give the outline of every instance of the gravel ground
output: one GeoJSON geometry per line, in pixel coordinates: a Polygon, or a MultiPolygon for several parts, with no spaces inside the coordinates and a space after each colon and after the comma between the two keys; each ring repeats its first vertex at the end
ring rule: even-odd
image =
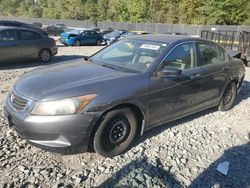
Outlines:
{"type": "MultiPolygon", "coordinates": [[[[28,71],[42,65],[36,62],[30,62],[26,63],[18,63],[2,67],[0,67],[0,78],[1,82],[0,93],[0,187],[143,187],[172,187],[176,188],[187,187],[250,187],[250,112],[250,68],[247,68],[246,78],[241,93],[237,98],[235,107],[231,110],[226,112],[219,112],[215,109],[211,109],[158,127],[147,132],[142,137],[137,138],[128,152],[112,159],[101,157],[93,153],[87,153],[63,156],[59,154],[46,152],[28,144],[25,140],[21,139],[15,132],[8,128],[2,110],[7,93],[17,78],[28,71]],[[227,160],[230,164],[228,174],[225,176],[216,170],[218,164],[227,160]]],[[[96,47],[59,47],[59,54],[53,59],[52,63],[59,63],[62,61],[80,58],[84,55],[89,55],[103,47],[96,47]]]]}

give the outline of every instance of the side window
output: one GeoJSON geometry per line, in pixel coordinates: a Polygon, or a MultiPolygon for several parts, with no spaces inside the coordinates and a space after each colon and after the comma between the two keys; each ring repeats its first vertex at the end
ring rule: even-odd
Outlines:
{"type": "Polygon", "coordinates": [[[87,37],[88,35],[89,37],[90,33],[89,31],[85,31],[84,33],[87,37]]]}
{"type": "Polygon", "coordinates": [[[168,66],[178,68],[182,70],[194,67],[195,65],[195,61],[194,44],[192,43],[187,43],[179,45],[172,50],[169,54],[164,61],[164,65],[165,64],[168,66]]]}
{"type": "Polygon", "coordinates": [[[221,47],[219,47],[219,52],[220,52],[223,59],[221,60],[223,61],[227,61],[227,63],[230,59],[230,57],[227,51],[221,47]]]}
{"type": "Polygon", "coordinates": [[[198,43],[197,46],[198,62],[197,61],[198,66],[204,66],[202,65],[216,64],[221,62],[226,60],[225,59],[223,55],[224,54],[220,52],[218,46],[214,44],[206,43],[198,43]]]}
{"type": "Polygon", "coordinates": [[[90,31],[90,35],[96,35],[96,32],[94,31],[90,31]]]}
{"type": "Polygon", "coordinates": [[[40,39],[41,38],[39,34],[29,31],[20,31],[21,36],[21,40],[31,40],[40,39]]]}
{"type": "Polygon", "coordinates": [[[4,30],[6,31],[2,31],[0,34],[0,40],[1,42],[14,41],[18,40],[17,33],[15,30],[4,30]]]}

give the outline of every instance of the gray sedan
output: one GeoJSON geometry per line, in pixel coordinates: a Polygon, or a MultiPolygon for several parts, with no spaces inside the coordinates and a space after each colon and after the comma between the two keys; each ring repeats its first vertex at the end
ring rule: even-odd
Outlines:
{"type": "Polygon", "coordinates": [[[215,43],[204,40],[180,36],[162,35],[145,35],[143,36],[134,36],[117,42],[90,57],[84,62],[63,63],[32,71],[20,78],[8,95],[5,108],[5,113],[10,125],[31,143],[47,149],[64,150],[81,146],[86,151],[91,147],[99,154],[106,157],[112,157],[125,151],[132,142],[135,137],[154,127],[215,106],[222,111],[230,110],[233,106],[235,99],[241,88],[245,73],[245,67],[241,60],[232,58],[223,48],[215,43]]]}
{"type": "Polygon", "coordinates": [[[27,29],[15,27],[8,27],[0,26],[0,62],[18,61],[28,59],[38,59],[42,62],[46,62],[50,61],[51,57],[52,56],[56,54],[57,54],[57,49],[55,40],[46,36],[43,35],[35,31],[27,29]]]}

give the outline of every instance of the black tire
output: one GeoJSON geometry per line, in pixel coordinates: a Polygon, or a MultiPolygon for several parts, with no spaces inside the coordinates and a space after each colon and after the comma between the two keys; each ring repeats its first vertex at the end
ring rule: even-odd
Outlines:
{"type": "Polygon", "coordinates": [[[101,44],[101,40],[97,40],[96,43],[97,46],[100,46],[101,44]]]}
{"type": "Polygon", "coordinates": [[[229,84],[225,90],[219,105],[218,110],[221,111],[225,111],[230,110],[233,106],[237,93],[237,88],[236,83],[233,82],[229,84]]]}
{"type": "Polygon", "coordinates": [[[41,51],[40,49],[39,56],[38,57],[41,62],[46,63],[50,61],[51,59],[51,55],[52,57],[51,52],[49,49],[42,49],[41,51]]]}
{"type": "Polygon", "coordinates": [[[81,46],[81,41],[80,40],[76,40],[74,43],[74,46],[81,46]]]}
{"type": "Polygon", "coordinates": [[[123,108],[121,109],[113,110],[106,115],[104,120],[102,121],[97,130],[94,136],[93,144],[95,152],[104,157],[113,157],[122,153],[125,151],[134,139],[136,135],[137,129],[137,124],[136,117],[132,110],[128,108],[123,108]]]}

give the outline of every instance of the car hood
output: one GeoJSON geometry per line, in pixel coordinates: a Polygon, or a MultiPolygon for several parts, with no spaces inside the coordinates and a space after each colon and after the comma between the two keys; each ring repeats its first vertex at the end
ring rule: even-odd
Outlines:
{"type": "Polygon", "coordinates": [[[37,69],[26,74],[19,79],[14,86],[14,90],[21,95],[34,100],[44,101],[49,100],[70,97],[78,96],[86,93],[82,93],[85,87],[86,92],[94,92],[96,86],[95,83],[103,82],[109,80],[127,76],[133,73],[130,73],[117,71],[103,66],[87,62],[78,61],[78,62],[65,63],[49,66],[47,68],[43,68],[37,69]],[[76,92],[72,92],[75,88],[76,92]]]}

